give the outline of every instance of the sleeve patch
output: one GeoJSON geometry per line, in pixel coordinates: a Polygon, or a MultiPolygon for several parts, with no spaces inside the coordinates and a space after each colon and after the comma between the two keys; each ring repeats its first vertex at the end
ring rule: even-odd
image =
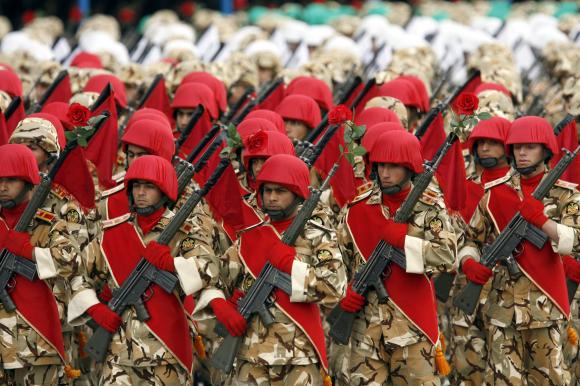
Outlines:
{"type": "Polygon", "coordinates": [[[442,220],[437,217],[436,217],[430,221],[429,224],[429,228],[433,233],[438,234],[443,228],[443,224],[442,220]]]}
{"type": "Polygon", "coordinates": [[[65,217],[67,222],[72,223],[80,223],[81,219],[80,214],[77,210],[73,209],[69,209],[66,213],[65,217]]]}
{"type": "Polygon", "coordinates": [[[576,215],[580,209],[578,204],[574,202],[571,202],[566,205],[564,212],[567,215],[576,215]]]}
{"type": "Polygon", "coordinates": [[[190,237],[186,237],[186,238],[182,240],[180,245],[180,249],[185,252],[189,251],[193,249],[195,245],[195,241],[194,239],[190,237]]]}
{"type": "Polygon", "coordinates": [[[42,209],[38,209],[35,218],[37,219],[48,223],[52,223],[56,218],[56,216],[52,213],[48,211],[42,209]]]}

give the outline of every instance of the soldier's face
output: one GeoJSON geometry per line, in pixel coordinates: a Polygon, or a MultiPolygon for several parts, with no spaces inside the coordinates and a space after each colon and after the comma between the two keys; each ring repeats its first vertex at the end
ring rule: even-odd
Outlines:
{"type": "Polygon", "coordinates": [[[401,165],[390,163],[379,163],[377,169],[378,175],[381,185],[384,188],[394,186],[404,181],[407,176],[407,169],[401,165]]]}
{"type": "Polygon", "coordinates": [[[505,148],[502,142],[496,140],[488,139],[481,139],[477,141],[476,152],[477,150],[477,155],[481,158],[496,158],[500,159],[500,164],[507,164],[505,158],[501,158],[505,155],[505,148]]]}
{"type": "Polygon", "coordinates": [[[263,196],[262,196],[264,208],[270,210],[283,210],[289,207],[293,202],[295,197],[294,193],[289,190],[283,186],[278,184],[268,183],[263,184],[263,196]]]}
{"type": "Polygon", "coordinates": [[[183,108],[185,109],[178,109],[176,113],[176,123],[178,131],[182,131],[184,129],[191,118],[195,110],[196,109],[187,109],[183,108]]]}
{"type": "Polygon", "coordinates": [[[134,203],[137,208],[144,208],[158,204],[162,197],[162,193],[160,189],[155,185],[147,181],[138,180],[133,183],[132,194],[134,203]]]}
{"type": "Polygon", "coordinates": [[[252,176],[253,174],[254,178],[256,178],[261,170],[266,160],[266,158],[253,158],[251,161],[252,176]]]}
{"type": "Polygon", "coordinates": [[[13,200],[24,190],[25,184],[24,180],[18,178],[8,177],[0,177],[0,201],[6,201],[13,200]]]}
{"type": "Polygon", "coordinates": [[[517,144],[513,145],[513,152],[517,167],[527,167],[539,163],[543,160],[544,156],[544,149],[542,144],[532,143],[527,144],[517,144]]]}
{"type": "Polygon", "coordinates": [[[129,167],[136,159],[145,155],[148,155],[149,153],[148,151],[140,147],[133,145],[129,144],[127,147],[127,167],[129,167]]]}
{"type": "Polygon", "coordinates": [[[285,124],[285,128],[287,136],[291,139],[303,140],[306,136],[308,132],[308,129],[306,125],[300,121],[294,120],[284,120],[285,124]]]}
{"type": "Polygon", "coordinates": [[[33,153],[40,171],[44,171],[47,169],[46,160],[47,162],[49,156],[47,152],[35,143],[29,142],[30,143],[25,143],[25,144],[32,152],[33,153]]]}

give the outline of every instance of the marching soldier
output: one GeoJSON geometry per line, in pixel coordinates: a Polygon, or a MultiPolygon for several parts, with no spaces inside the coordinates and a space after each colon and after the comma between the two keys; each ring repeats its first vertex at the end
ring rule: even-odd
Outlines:
{"type": "Polygon", "coordinates": [[[406,270],[392,264],[385,277],[385,286],[390,296],[388,303],[380,304],[376,292],[371,291],[366,299],[348,287],[346,296],[339,304],[347,312],[361,312],[355,321],[351,338],[350,385],[440,385],[435,369],[435,345],[438,339],[437,313],[429,276],[431,272],[449,270],[453,267],[455,259],[456,237],[440,193],[427,189],[415,207],[408,223],[394,223],[393,217],[411,189],[411,177],[422,171],[422,160],[419,141],[409,133],[396,130],[382,134],[371,149],[370,162],[376,174],[376,182],[373,188],[357,198],[345,209],[339,231],[339,240],[343,256],[350,266],[350,272],[356,272],[371,254],[378,242],[383,239],[393,246],[404,250],[406,257],[406,270]]]}

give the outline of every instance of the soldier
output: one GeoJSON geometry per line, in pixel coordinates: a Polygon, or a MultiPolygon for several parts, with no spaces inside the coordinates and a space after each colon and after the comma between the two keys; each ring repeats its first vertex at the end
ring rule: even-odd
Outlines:
{"type": "Polygon", "coordinates": [[[73,296],[69,304],[69,322],[74,325],[85,323],[88,315],[98,324],[113,334],[99,384],[135,384],[147,382],[157,385],[178,385],[191,383],[191,374],[193,363],[191,327],[182,305],[184,295],[192,294],[217,280],[218,268],[214,261],[210,238],[198,223],[186,222],[167,246],[155,242],[160,234],[171,221],[173,213],[165,207],[168,202],[176,199],[177,181],[173,167],[168,161],[158,156],[146,155],[133,162],[125,177],[131,212],[119,217],[103,222],[103,232],[100,240],[100,247],[91,249],[86,259],[86,276],[75,278],[72,284],[73,296]],[[109,294],[123,283],[141,256],[159,269],[175,273],[179,279],[180,287],[171,295],[156,285],[151,286],[143,302],[151,317],[145,322],[139,321],[132,307],[119,316],[97,298],[96,293],[109,294]]]}
{"type": "Polygon", "coordinates": [[[351,375],[350,384],[355,385],[440,385],[435,369],[435,344],[438,339],[437,315],[433,292],[429,278],[430,272],[449,270],[453,267],[457,240],[440,193],[428,188],[413,209],[413,213],[408,223],[395,223],[392,218],[410,191],[412,175],[422,172],[422,160],[419,141],[409,133],[396,130],[382,134],[372,147],[370,161],[376,175],[376,181],[373,188],[355,199],[344,211],[340,226],[339,241],[344,258],[349,264],[351,273],[357,272],[381,239],[393,246],[404,250],[406,257],[406,270],[392,263],[385,277],[385,286],[390,296],[387,303],[380,304],[375,291],[369,292],[366,299],[348,287],[346,296],[339,304],[346,311],[355,313],[361,311],[354,323],[351,340],[352,348],[350,362],[351,375]]]}
{"type": "Polygon", "coordinates": [[[64,318],[64,314],[66,295],[61,278],[68,278],[76,273],[81,263],[79,246],[69,229],[69,225],[51,206],[39,208],[34,219],[25,232],[19,232],[14,230],[32,195],[32,187],[40,182],[36,160],[32,151],[22,145],[11,144],[0,147],[0,249],[6,249],[18,256],[35,262],[39,277],[31,282],[19,275],[14,275],[10,290],[10,295],[16,306],[17,312],[5,310],[5,303],[0,309],[1,340],[2,384],[58,384],[66,358],[61,322],[64,318]]]}
{"type": "Polygon", "coordinates": [[[299,140],[304,140],[308,133],[318,125],[321,120],[320,110],[315,100],[308,96],[304,95],[295,94],[286,96],[278,106],[275,111],[280,114],[284,120],[285,124],[286,133],[290,139],[294,141],[299,140]]]}
{"type": "Polygon", "coordinates": [[[549,123],[543,118],[530,116],[517,119],[512,123],[506,142],[513,160],[514,172],[485,185],[485,193],[471,219],[466,245],[458,252],[466,273],[466,262],[470,262],[472,272],[477,274],[477,281],[484,284],[493,276],[489,294],[483,310],[487,318],[488,364],[484,381],[489,384],[506,384],[510,385],[550,383],[556,385],[569,384],[569,375],[563,363],[562,347],[560,342],[562,324],[570,314],[562,259],[558,256],[577,252],[579,231],[575,227],[580,196],[572,184],[559,180],[543,200],[536,200],[531,195],[547,172],[546,165],[550,158],[558,152],[555,136],[549,123]],[[506,264],[497,265],[493,271],[478,263],[483,245],[496,237],[505,227],[518,209],[525,220],[547,234],[551,241],[539,249],[524,240],[513,253],[521,274],[513,272],[511,277],[506,264]]]}
{"type": "Polygon", "coordinates": [[[309,173],[305,164],[293,155],[278,154],[268,158],[259,174],[257,184],[260,205],[268,215],[268,219],[257,226],[243,231],[236,242],[221,259],[221,264],[224,294],[214,294],[203,302],[210,305],[218,321],[226,327],[231,335],[245,337],[237,356],[237,365],[230,383],[236,385],[322,385],[321,369],[327,370],[324,336],[318,304],[334,305],[343,293],[346,277],[341,257],[336,244],[335,233],[328,227],[328,218],[324,212],[316,212],[306,224],[294,247],[282,244],[279,239],[293,220],[303,200],[308,197],[309,173]],[[235,307],[236,302],[250,287],[267,260],[276,268],[290,275],[292,279],[292,296],[278,292],[276,296],[276,306],[269,309],[273,316],[274,324],[266,328],[258,316],[246,322],[235,307]],[[225,294],[233,296],[229,301],[224,300],[225,294]]]}
{"type": "MultiPolygon", "coordinates": [[[[202,105],[205,109],[204,116],[208,118],[208,122],[212,122],[218,119],[220,114],[214,93],[209,87],[204,84],[195,82],[187,82],[181,84],[177,89],[173,100],[171,106],[176,123],[176,127],[174,131],[175,138],[179,137],[180,133],[186,126],[198,105],[202,105]]],[[[204,131],[210,128],[208,126],[204,131]]]]}

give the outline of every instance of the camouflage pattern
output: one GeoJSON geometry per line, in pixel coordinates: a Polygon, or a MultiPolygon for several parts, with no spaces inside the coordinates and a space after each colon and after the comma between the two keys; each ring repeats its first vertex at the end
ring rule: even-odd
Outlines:
{"type": "Polygon", "coordinates": [[[56,385],[59,381],[59,373],[61,370],[62,366],[50,365],[41,365],[36,366],[6,370],[0,370],[0,384],[13,386],[20,385],[28,386],[37,385],[56,385]]]}
{"type": "Polygon", "coordinates": [[[192,381],[186,371],[182,367],[172,365],[142,366],[138,367],[132,366],[125,366],[114,363],[108,363],[104,367],[99,381],[99,385],[106,386],[106,385],[127,386],[147,385],[158,386],[187,386],[192,385],[192,381]]]}
{"type": "Polygon", "coordinates": [[[400,120],[401,124],[404,128],[408,129],[408,115],[407,110],[404,104],[399,100],[393,97],[383,96],[378,96],[380,97],[375,97],[369,100],[365,106],[365,108],[376,107],[380,107],[388,109],[394,112],[400,120]]]}
{"type": "Polygon", "coordinates": [[[320,370],[315,364],[303,365],[277,365],[273,366],[243,361],[240,361],[233,375],[227,384],[243,386],[257,386],[261,385],[280,386],[322,386],[323,382],[320,370]]]}
{"type": "Polygon", "coordinates": [[[476,114],[487,112],[494,116],[498,116],[513,121],[515,118],[515,109],[512,101],[510,97],[501,92],[493,90],[486,90],[478,93],[479,103],[478,109],[476,110],[476,114]]]}
{"type": "MultiPolygon", "coordinates": [[[[573,343],[569,341],[568,331],[564,331],[562,335],[561,345],[564,347],[564,359],[569,369],[571,377],[571,384],[577,384],[580,380],[580,351],[578,346],[578,342],[573,343]]],[[[571,319],[568,323],[568,329],[573,327],[578,337],[578,331],[580,331],[579,305],[578,292],[577,293],[574,300],[571,305],[571,319]]]]}
{"type": "Polygon", "coordinates": [[[37,145],[48,153],[57,154],[61,151],[58,141],[57,132],[51,122],[45,119],[39,118],[32,118],[28,117],[20,121],[11,136],[9,142],[19,144],[25,144],[32,143],[37,145]]]}
{"type": "MultiPolygon", "coordinates": [[[[424,384],[439,384],[435,374],[433,353],[434,349],[424,334],[391,302],[380,304],[376,292],[371,290],[367,297],[367,303],[354,324],[351,339],[351,383],[357,385],[384,384],[391,375],[390,382],[415,382],[411,379],[404,376],[401,380],[395,375],[397,370],[394,360],[398,357],[414,363],[426,362],[416,368],[421,374],[418,379],[423,379],[424,384]]],[[[424,262],[427,272],[441,272],[453,269],[457,245],[457,238],[450,218],[446,211],[441,195],[433,185],[425,193],[415,207],[409,221],[408,235],[430,241],[424,244],[423,249],[424,262]]],[[[359,270],[364,260],[353,241],[352,236],[345,222],[345,210],[338,232],[339,242],[343,256],[348,265],[349,278],[359,270]]],[[[376,183],[373,189],[359,197],[355,202],[365,199],[367,205],[380,204],[386,218],[391,218],[388,207],[382,204],[382,194],[376,183]]],[[[415,370],[405,369],[402,365],[401,370],[408,377],[415,370]]]]}

